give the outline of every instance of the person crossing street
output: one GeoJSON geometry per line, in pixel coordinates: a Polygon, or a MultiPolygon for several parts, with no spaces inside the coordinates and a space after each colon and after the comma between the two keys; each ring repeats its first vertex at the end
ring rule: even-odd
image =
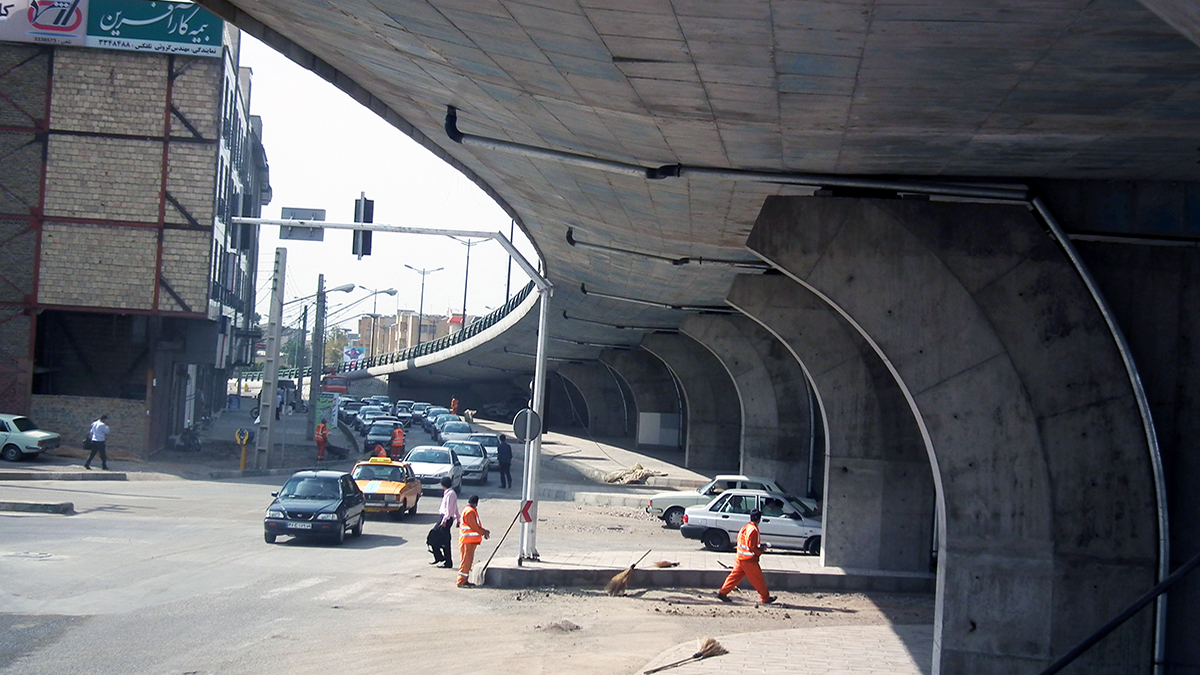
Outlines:
{"type": "Polygon", "coordinates": [[[460,566],[458,574],[457,587],[475,587],[469,579],[476,548],[481,544],[482,540],[490,536],[490,531],[483,527],[479,519],[477,508],[479,497],[473,494],[468,500],[468,506],[464,509],[461,517],[460,534],[460,566]]]}
{"type": "Polygon", "coordinates": [[[770,595],[758,561],[762,553],[769,545],[761,542],[759,529],[762,513],[758,508],[750,512],[750,522],[741,528],[738,535],[736,559],[733,567],[721,588],[717,593],[719,599],[724,602],[731,602],[728,593],[735,589],[743,578],[747,578],[758,593],[762,604],[770,604],[776,601],[776,597],[770,595]]]}

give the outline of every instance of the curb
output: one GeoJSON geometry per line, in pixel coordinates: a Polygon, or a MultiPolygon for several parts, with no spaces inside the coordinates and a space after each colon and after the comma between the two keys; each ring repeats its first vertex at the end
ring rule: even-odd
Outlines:
{"type": "Polygon", "coordinates": [[[125,472],[99,471],[94,472],[86,471],[58,472],[40,472],[0,471],[0,481],[7,480],[13,481],[36,480],[57,480],[68,481],[72,480],[83,481],[127,481],[128,477],[125,472]]]}
{"type": "Polygon", "coordinates": [[[13,502],[0,502],[0,511],[25,512],[60,514],[66,515],[74,513],[73,503],[35,503],[13,502]]]}
{"type": "MultiPolygon", "coordinates": [[[[936,580],[931,576],[891,576],[867,574],[825,574],[800,572],[763,571],[768,587],[774,590],[912,593],[934,593],[936,580]]],[[[495,565],[485,570],[485,584],[490,587],[511,589],[547,586],[580,587],[604,587],[622,568],[574,568],[570,569],[541,567],[535,562],[526,561],[519,566],[495,565]]],[[[714,590],[721,586],[728,574],[728,570],[647,569],[637,568],[634,573],[629,587],[688,588],[714,590]]]]}

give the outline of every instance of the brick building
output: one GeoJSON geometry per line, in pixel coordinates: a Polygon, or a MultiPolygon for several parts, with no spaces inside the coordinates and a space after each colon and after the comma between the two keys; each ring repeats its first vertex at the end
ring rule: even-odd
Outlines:
{"type": "Polygon", "coordinates": [[[222,406],[228,372],[252,358],[258,230],[231,226],[233,215],[257,216],[271,197],[259,119],[249,117],[250,72],[238,67],[238,31],[188,3],[89,0],[61,10],[57,25],[80,27],[76,34],[61,35],[6,23],[49,18],[12,11],[0,28],[0,150],[5,158],[0,199],[0,411],[31,414],[42,427],[61,432],[68,443],[82,436],[88,421],[107,411],[113,430],[110,447],[146,454],[163,447],[187,423],[222,406]],[[153,7],[154,17],[135,20],[153,7]]]}

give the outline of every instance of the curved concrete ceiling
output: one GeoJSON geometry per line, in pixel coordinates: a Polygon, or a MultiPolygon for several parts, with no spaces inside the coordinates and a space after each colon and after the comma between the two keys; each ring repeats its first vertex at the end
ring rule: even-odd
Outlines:
{"type": "Polygon", "coordinates": [[[760,182],[687,178],[654,180],[453,143],[443,129],[447,105],[456,107],[461,132],[646,167],[674,164],[724,169],[940,179],[1083,179],[1200,180],[1200,48],[1185,36],[1188,14],[1173,0],[1151,2],[1175,27],[1133,0],[1057,2],[1011,0],[1002,3],[828,2],[817,0],[581,0],[575,3],[483,0],[344,0],[334,4],[312,0],[202,0],[203,4],[337,84],[485,186],[511,212],[542,254],[547,276],[554,284],[551,356],[594,358],[600,349],[570,343],[637,344],[646,327],[676,328],[691,311],[657,306],[721,306],[738,268],[720,264],[672,264],[675,259],[753,261],[742,246],[767,195],[812,193],[812,188],[760,182]],[[568,230],[577,241],[605,247],[570,245],[568,230]]]}

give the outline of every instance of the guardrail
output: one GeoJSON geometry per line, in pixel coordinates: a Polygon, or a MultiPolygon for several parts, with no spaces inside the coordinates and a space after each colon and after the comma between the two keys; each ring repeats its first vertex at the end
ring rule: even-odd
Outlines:
{"type": "MultiPolygon", "coordinates": [[[[326,370],[325,374],[345,373],[409,360],[415,358],[432,354],[456,345],[477,335],[496,324],[524,301],[534,288],[535,284],[530,282],[508,300],[505,304],[488,314],[477,319],[459,331],[444,336],[435,340],[400,350],[350,362],[336,364],[326,370]]],[[[298,377],[311,377],[312,371],[311,367],[300,368],[280,369],[279,374],[280,379],[290,379],[298,377]]],[[[241,379],[251,381],[260,381],[263,377],[263,371],[241,372],[241,379]]]]}

